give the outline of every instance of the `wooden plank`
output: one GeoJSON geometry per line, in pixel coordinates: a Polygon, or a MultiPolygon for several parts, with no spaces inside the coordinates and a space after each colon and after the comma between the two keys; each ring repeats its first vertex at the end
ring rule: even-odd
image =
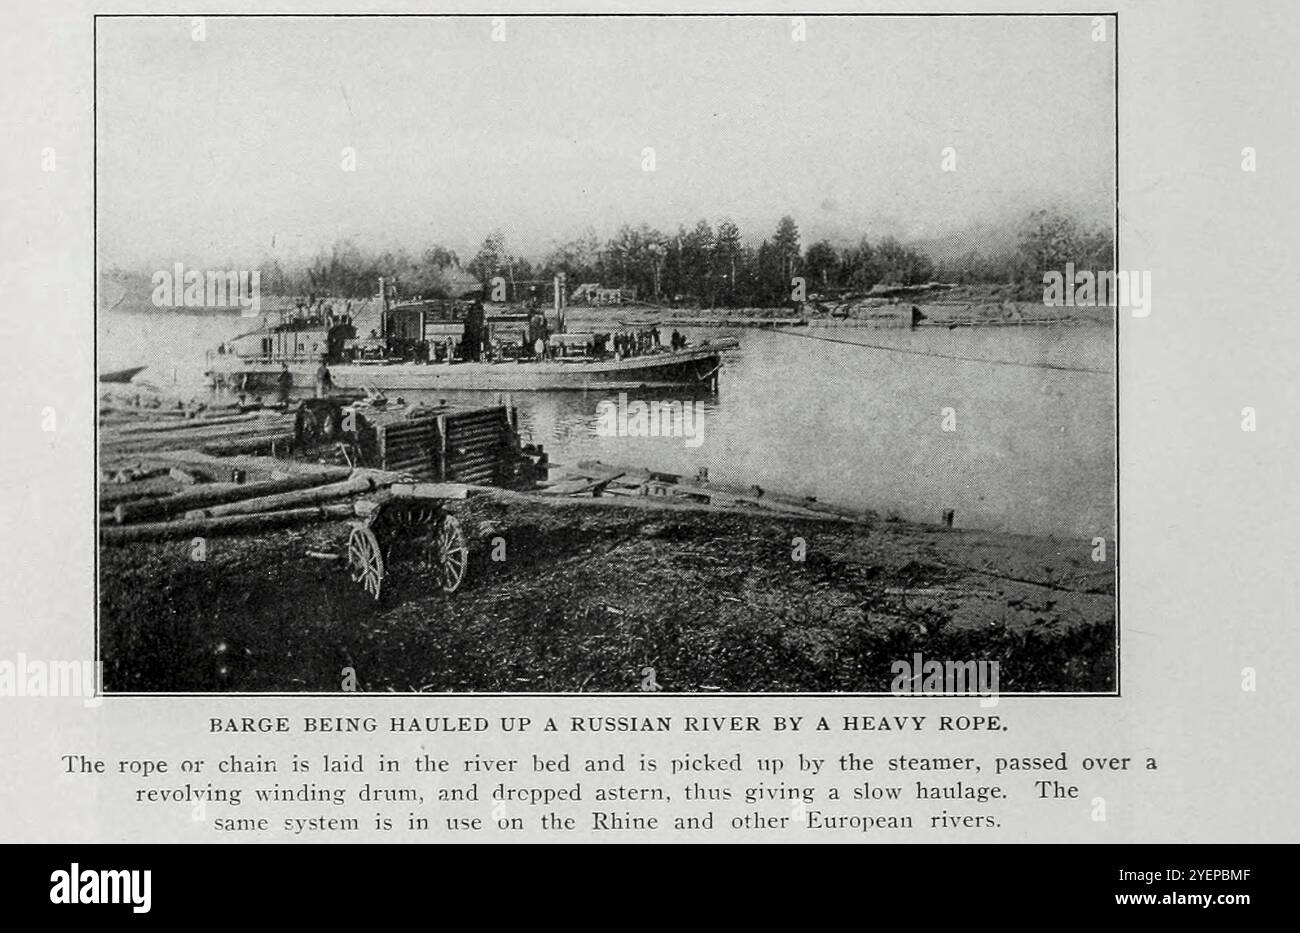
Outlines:
{"type": "Polygon", "coordinates": [[[615,476],[619,475],[644,476],[647,480],[652,476],[649,470],[607,464],[600,461],[584,460],[577,463],[577,470],[586,475],[597,476],[615,476]]]}
{"type": "MultiPolygon", "coordinates": [[[[620,468],[597,461],[580,461],[576,470],[571,470],[558,482],[565,483],[574,480],[594,481],[602,477],[608,477],[604,494],[617,497],[639,496],[673,502],[691,501],[736,509],[760,510],[799,517],[833,517],[845,520],[870,521],[875,517],[868,511],[841,509],[797,497],[749,488],[727,487],[663,472],[640,470],[627,470],[615,476],[620,468]]],[[[576,490],[581,490],[582,486],[572,486],[576,490]]]]}
{"type": "Polygon", "coordinates": [[[449,418],[449,430],[454,433],[458,430],[467,430],[488,427],[505,426],[507,422],[504,412],[497,412],[489,415],[472,417],[454,416],[449,418]]]}
{"type": "Polygon", "coordinates": [[[469,488],[466,484],[446,483],[416,483],[412,484],[399,483],[391,485],[390,490],[394,498],[407,498],[445,500],[458,500],[467,498],[469,488]]]}
{"type": "Polygon", "coordinates": [[[596,493],[603,490],[612,480],[623,474],[618,474],[617,476],[593,479],[585,478],[579,478],[554,484],[545,488],[541,492],[545,495],[582,495],[588,493],[596,493]]]}
{"type": "Polygon", "coordinates": [[[506,436],[503,431],[494,430],[494,431],[477,434],[463,434],[451,433],[448,438],[448,446],[453,447],[485,445],[503,445],[506,441],[506,436]]]}
{"type": "Polygon", "coordinates": [[[440,481],[447,480],[448,464],[447,439],[448,434],[447,419],[446,415],[439,415],[436,420],[437,434],[437,453],[435,478],[440,481]]]}
{"type": "Polygon", "coordinates": [[[247,414],[227,415],[210,418],[198,417],[183,421],[179,424],[168,422],[127,423],[121,426],[114,425],[113,429],[122,434],[174,433],[189,429],[225,426],[259,420],[270,420],[265,414],[252,412],[247,414]]]}
{"type": "Polygon", "coordinates": [[[458,481],[470,484],[480,484],[491,485],[491,481],[496,481],[496,470],[490,467],[462,471],[452,470],[452,477],[458,481]]]}
{"type": "Polygon", "coordinates": [[[479,454],[462,456],[454,458],[451,465],[453,469],[466,469],[481,466],[496,465],[502,462],[502,458],[494,452],[488,452],[479,454]]]}

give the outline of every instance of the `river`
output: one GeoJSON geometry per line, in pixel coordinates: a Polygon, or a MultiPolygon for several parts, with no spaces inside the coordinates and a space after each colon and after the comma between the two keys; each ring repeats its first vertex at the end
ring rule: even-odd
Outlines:
{"type": "MultiPolygon", "coordinates": [[[[939,521],[944,510],[953,509],[956,526],[1068,537],[1113,537],[1115,438],[1114,333],[1099,326],[881,329],[812,326],[790,334],[750,329],[684,330],[694,343],[723,332],[739,337],[740,347],[725,360],[716,395],[656,393],[654,399],[702,403],[702,437],[603,436],[599,404],[619,397],[609,392],[514,393],[522,436],[545,446],[554,464],[574,465],[583,458],[693,475],[703,466],[713,481],[735,482],[923,521],[939,521]],[[901,353],[854,344],[895,346],[901,353]]],[[[171,394],[204,394],[204,352],[259,323],[231,315],[118,309],[99,314],[98,344],[100,371],[149,364],[139,377],[171,394]]],[[[438,398],[478,404],[496,394],[440,392],[438,398]]],[[[653,397],[630,392],[629,403],[653,397]]]]}

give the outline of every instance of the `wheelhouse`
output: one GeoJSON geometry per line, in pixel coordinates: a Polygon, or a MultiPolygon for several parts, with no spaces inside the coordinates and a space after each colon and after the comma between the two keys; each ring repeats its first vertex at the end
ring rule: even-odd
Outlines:
{"type": "Polygon", "coordinates": [[[297,363],[318,362],[323,356],[333,360],[341,358],[347,342],[357,335],[350,316],[298,317],[237,336],[223,345],[222,350],[243,360],[271,363],[297,363]]]}

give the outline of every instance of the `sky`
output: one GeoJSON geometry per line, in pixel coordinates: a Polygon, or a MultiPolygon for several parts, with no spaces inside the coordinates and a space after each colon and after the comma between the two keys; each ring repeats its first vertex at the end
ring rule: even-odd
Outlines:
{"type": "Polygon", "coordinates": [[[1114,45],[1093,40],[1092,18],[1082,17],[807,17],[805,41],[793,41],[790,17],[505,18],[505,41],[494,41],[491,18],[208,18],[198,42],[190,18],[102,18],[97,25],[97,192],[99,254],[103,265],[156,266],[306,258],[345,236],[372,248],[448,246],[467,262],[490,231],[503,230],[512,253],[534,258],[589,228],[604,240],[622,224],[646,223],[670,233],[699,219],[733,219],[751,244],[770,234],[784,213],[797,219],[804,244],[893,235],[908,240],[987,235],[1041,206],[1064,209],[1086,223],[1109,227],[1114,215],[1114,45]],[[946,146],[956,152],[956,171],[941,171],[946,146]],[[343,170],[345,147],[355,151],[355,171],[343,170]],[[654,171],[643,170],[646,147],[654,149],[654,171]]]}

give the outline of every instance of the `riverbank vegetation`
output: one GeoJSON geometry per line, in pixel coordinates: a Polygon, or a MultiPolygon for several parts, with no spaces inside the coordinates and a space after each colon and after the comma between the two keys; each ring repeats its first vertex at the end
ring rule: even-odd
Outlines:
{"type": "MultiPolygon", "coordinates": [[[[258,265],[263,296],[320,296],[359,299],[374,295],[379,276],[397,285],[400,296],[448,297],[500,278],[515,297],[528,283],[547,282],[557,273],[564,273],[570,290],[587,283],[619,289],[623,298],[680,307],[763,308],[792,306],[793,278],[802,277],[804,293],[814,298],[838,300],[933,282],[996,291],[1007,300],[1041,301],[1043,271],[1062,271],[1068,261],[1080,269],[1111,269],[1114,261],[1110,230],[1087,226],[1058,211],[1038,210],[1003,235],[907,244],[891,236],[837,243],[826,239],[804,244],[796,219],[785,215],[772,232],[744,233],[731,219],[705,220],[667,232],[645,224],[625,225],[603,242],[592,229],[554,246],[544,257],[517,255],[503,232],[491,233],[471,258],[435,243],[421,250],[372,251],[344,238],[303,264],[268,256],[258,265]]],[[[110,278],[143,278],[136,285],[143,295],[149,292],[148,273],[113,271],[110,278]]]]}

